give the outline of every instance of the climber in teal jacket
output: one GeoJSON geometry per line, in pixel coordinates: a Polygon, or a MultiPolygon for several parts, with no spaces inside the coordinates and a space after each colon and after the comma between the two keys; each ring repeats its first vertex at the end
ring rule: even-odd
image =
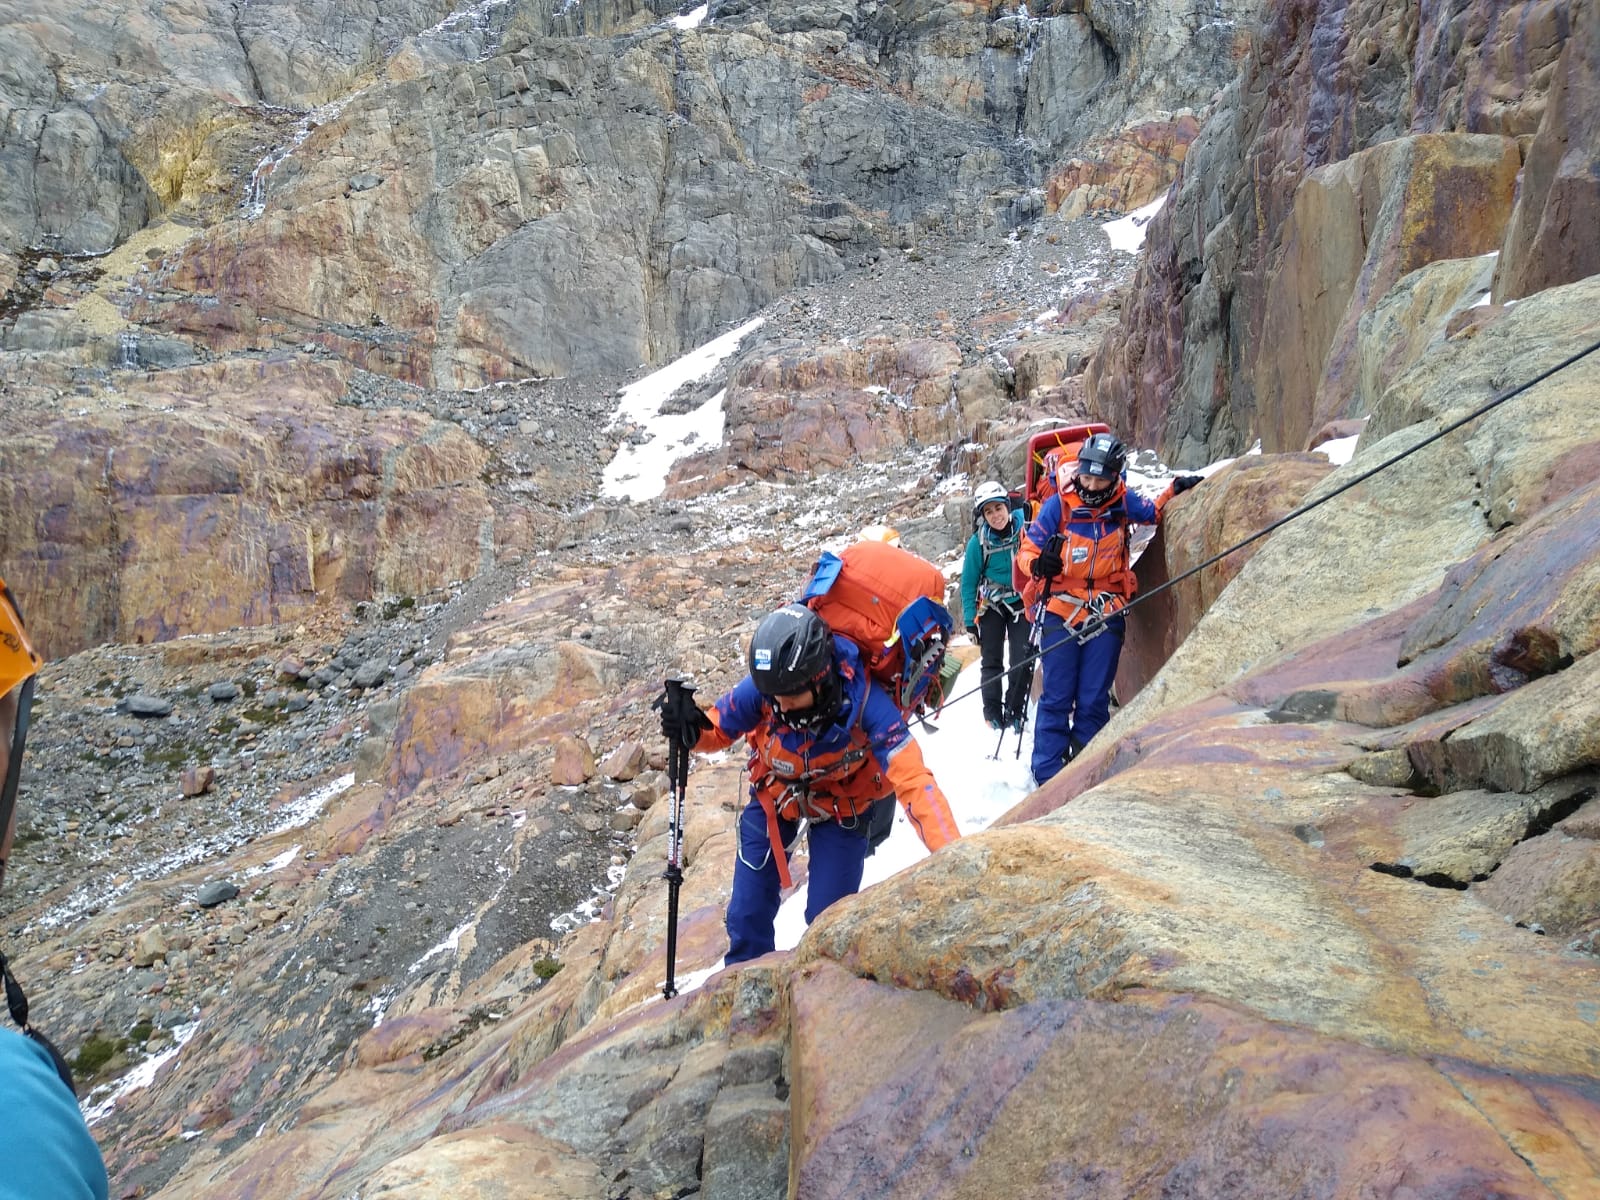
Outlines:
{"type": "Polygon", "coordinates": [[[1017,666],[1028,658],[1030,629],[1022,600],[1013,586],[1012,561],[1021,541],[1023,514],[1012,510],[1006,489],[996,481],[981,483],[973,495],[972,510],[976,527],[967,545],[961,576],[963,624],[981,650],[980,676],[985,720],[992,729],[1021,728],[1032,681],[1032,665],[1017,666]],[[1003,689],[1004,664],[1008,646],[1011,665],[1008,682],[1003,689]]]}

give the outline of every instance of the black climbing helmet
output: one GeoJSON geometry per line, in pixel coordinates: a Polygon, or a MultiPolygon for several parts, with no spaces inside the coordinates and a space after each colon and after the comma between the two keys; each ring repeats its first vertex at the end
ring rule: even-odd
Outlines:
{"type": "Polygon", "coordinates": [[[1127,454],[1123,443],[1110,433],[1097,433],[1090,437],[1080,448],[1075,475],[1117,480],[1126,468],[1127,454]]]}
{"type": "Polygon", "coordinates": [[[785,713],[774,709],[775,721],[798,728],[816,728],[831,723],[840,706],[842,689],[835,658],[833,635],[824,621],[807,606],[793,602],[765,617],[751,639],[748,656],[749,673],[759,692],[767,697],[792,694],[811,687],[815,695],[815,703],[807,709],[785,713]]]}

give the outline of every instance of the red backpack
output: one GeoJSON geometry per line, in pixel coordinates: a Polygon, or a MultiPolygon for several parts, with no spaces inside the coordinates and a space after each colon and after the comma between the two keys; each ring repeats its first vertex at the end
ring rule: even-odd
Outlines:
{"type": "Polygon", "coordinates": [[[942,602],[947,582],[939,568],[911,552],[884,542],[863,540],[848,547],[840,554],[822,553],[800,598],[837,633],[854,641],[871,676],[907,716],[943,703],[945,650],[955,620],[942,602]]]}
{"type": "MultiPolygon", "coordinates": [[[[1110,431],[1106,424],[1095,422],[1052,429],[1033,435],[1029,441],[1025,489],[1029,502],[1026,519],[1030,524],[1047,498],[1060,492],[1063,479],[1070,483],[1082,444],[1093,434],[1110,431]]],[[[1021,595],[1030,611],[1037,602],[1043,586],[1023,573],[1015,556],[1012,571],[1013,588],[1021,595]]]]}

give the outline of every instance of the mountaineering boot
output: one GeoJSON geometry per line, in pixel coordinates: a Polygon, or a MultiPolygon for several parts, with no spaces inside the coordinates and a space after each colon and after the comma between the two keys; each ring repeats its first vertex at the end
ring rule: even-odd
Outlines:
{"type": "Polygon", "coordinates": [[[984,711],[984,719],[989,729],[998,730],[1007,727],[1007,722],[1003,718],[999,709],[986,707],[984,711]]]}

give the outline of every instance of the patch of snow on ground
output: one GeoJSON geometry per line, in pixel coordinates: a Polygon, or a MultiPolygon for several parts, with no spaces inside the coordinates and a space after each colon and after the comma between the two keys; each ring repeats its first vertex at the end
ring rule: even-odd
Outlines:
{"type": "Polygon", "coordinates": [[[664,489],[668,472],[677,459],[721,446],[725,421],[721,391],[691,412],[684,414],[661,414],[662,406],[680,386],[702,379],[736,351],[741,341],[764,322],[758,317],[687,354],[623,389],[613,423],[632,423],[648,429],[647,440],[637,443],[625,441],[604,471],[601,492],[604,497],[640,501],[656,498],[664,489]]]}
{"type": "Polygon", "coordinates": [[[244,878],[252,878],[262,875],[272,873],[289,865],[297,859],[303,850],[303,846],[299,843],[284,851],[271,860],[245,872],[244,878]]]}
{"type": "Polygon", "coordinates": [[[1359,434],[1343,438],[1326,441],[1315,447],[1315,452],[1325,455],[1335,467],[1348,463],[1355,453],[1356,445],[1359,440],[1359,434]]]}
{"type": "Polygon", "coordinates": [[[1113,249],[1130,254],[1137,254],[1142,247],[1148,224],[1164,205],[1165,200],[1163,196],[1117,220],[1105,223],[1101,227],[1111,241],[1113,249]]]}
{"type": "Polygon", "coordinates": [[[171,1047],[137,1065],[113,1085],[108,1085],[112,1090],[101,1099],[96,1100],[94,1091],[83,1102],[81,1108],[87,1124],[93,1125],[112,1113],[118,1100],[134,1091],[147,1087],[153,1082],[160,1067],[173,1058],[200,1028],[200,1021],[184,1025],[176,1026],[170,1031],[175,1042],[171,1047]]]}
{"type": "Polygon", "coordinates": [[[268,832],[269,836],[288,831],[307,824],[320,814],[329,801],[354,785],[354,773],[347,773],[336,778],[285,808],[279,823],[268,832]]]}

